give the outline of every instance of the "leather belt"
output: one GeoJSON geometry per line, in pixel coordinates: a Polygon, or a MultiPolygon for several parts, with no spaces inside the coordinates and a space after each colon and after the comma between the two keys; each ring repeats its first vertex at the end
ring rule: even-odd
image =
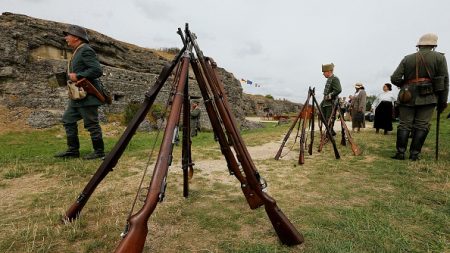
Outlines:
{"type": "Polygon", "coordinates": [[[415,79],[411,79],[406,81],[405,84],[417,83],[430,82],[430,84],[432,80],[429,78],[417,78],[415,79]]]}

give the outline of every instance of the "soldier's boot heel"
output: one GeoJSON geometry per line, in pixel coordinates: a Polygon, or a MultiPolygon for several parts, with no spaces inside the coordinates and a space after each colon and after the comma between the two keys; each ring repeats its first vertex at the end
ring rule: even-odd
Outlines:
{"type": "Polygon", "coordinates": [[[417,129],[415,129],[412,141],[410,147],[410,154],[409,159],[413,161],[415,161],[420,160],[420,156],[421,150],[427,136],[428,132],[427,130],[417,129]]]}

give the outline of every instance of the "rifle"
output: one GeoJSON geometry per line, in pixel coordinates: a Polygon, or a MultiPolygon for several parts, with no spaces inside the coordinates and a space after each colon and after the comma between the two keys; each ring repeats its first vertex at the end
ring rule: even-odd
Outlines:
{"type": "Polygon", "coordinates": [[[311,89],[309,89],[307,98],[305,103],[302,109],[303,113],[303,118],[302,127],[299,144],[300,146],[299,161],[298,159],[299,164],[304,164],[304,154],[306,143],[305,139],[306,131],[306,122],[308,114],[309,101],[311,96],[311,89]]]}
{"type": "Polygon", "coordinates": [[[241,184],[241,188],[246,199],[251,209],[255,209],[263,205],[261,198],[256,194],[254,189],[252,189],[248,183],[246,177],[242,173],[239,165],[228,143],[229,143],[221,125],[221,121],[218,116],[217,110],[214,105],[213,101],[210,97],[205,78],[201,70],[197,59],[195,59],[192,54],[191,59],[191,66],[193,70],[205,103],[206,110],[210,120],[213,130],[216,135],[221,148],[221,152],[224,156],[226,161],[229,172],[237,178],[241,184]]]}
{"type": "Polygon", "coordinates": [[[266,212],[268,215],[276,232],[282,243],[289,245],[296,245],[302,243],[304,240],[303,236],[299,233],[288,219],[282,212],[276,204],[275,200],[266,193],[262,191],[261,178],[254,165],[236,126],[237,125],[233,117],[221,84],[216,73],[215,69],[217,65],[211,58],[205,59],[194,37],[190,31],[186,30],[187,35],[192,43],[197,54],[200,65],[205,75],[207,82],[207,89],[211,91],[218,112],[228,135],[231,138],[236,155],[241,165],[249,185],[262,200],[264,204],[266,212]]]}
{"type": "Polygon", "coordinates": [[[74,86],[81,87],[89,94],[93,95],[99,99],[101,101],[99,102],[105,103],[105,98],[95,87],[88,79],[84,78],[82,78],[82,79],[76,82],[74,86]]]}
{"type": "Polygon", "coordinates": [[[171,152],[173,148],[175,136],[183,102],[183,93],[186,82],[189,65],[189,50],[186,50],[183,55],[181,71],[180,77],[177,86],[176,91],[173,97],[172,104],[157,160],[153,173],[146,199],[142,208],[128,219],[127,229],[124,233],[124,236],[115,252],[142,252],[148,231],[147,223],[150,216],[156,208],[157,203],[162,201],[165,194],[167,173],[171,162],[171,152]]]}
{"type": "Polygon", "coordinates": [[[340,159],[339,151],[338,151],[334,138],[332,134],[329,126],[326,121],[319,104],[316,99],[314,95],[313,96],[313,102],[317,107],[317,109],[319,117],[320,120],[325,127],[326,132],[326,136],[327,134],[329,139],[332,143],[332,144],[335,156],[336,159],[340,159]]]}
{"type": "Polygon", "coordinates": [[[159,92],[186,50],[186,46],[185,45],[174,58],[170,64],[165,66],[162,70],[154,84],[149,91],[145,94],[145,98],[140,108],[136,113],[117,143],[105,158],[105,159],[99,167],[94,175],[77,198],[75,202],[69,208],[66,212],[63,218],[63,222],[69,222],[77,218],[85,205],[96,188],[109,172],[113,170],[128,144],[134,135],[141,122],[144,120],[149,110],[153,104],[159,92]]]}
{"type": "MultiPolygon", "coordinates": [[[[310,143],[308,149],[309,156],[310,155],[312,155],[313,145],[314,140],[315,122],[315,107],[313,103],[312,104],[311,118],[310,123],[310,143]]],[[[315,92],[315,88],[312,89],[312,91],[310,87],[309,89],[310,94],[311,92],[311,96],[313,96],[315,92]]]]}
{"type": "Polygon", "coordinates": [[[343,116],[341,112],[339,111],[340,120],[343,134],[343,136],[344,140],[346,135],[351,146],[351,148],[354,154],[355,155],[357,156],[361,154],[362,152],[358,146],[354,141],[348,128],[343,118],[343,116]]]}
{"type": "Polygon", "coordinates": [[[277,160],[279,160],[280,157],[283,149],[292,132],[292,131],[299,120],[302,114],[304,106],[303,106],[299,113],[294,120],[285,136],[279,149],[274,159],[277,160]]]}

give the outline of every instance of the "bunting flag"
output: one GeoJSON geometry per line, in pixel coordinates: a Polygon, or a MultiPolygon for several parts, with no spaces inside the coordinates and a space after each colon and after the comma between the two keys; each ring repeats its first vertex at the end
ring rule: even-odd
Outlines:
{"type": "Polygon", "coordinates": [[[240,80],[241,84],[247,84],[254,87],[261,87],[261,84],[254,82],[253,81],[242,78],[240,80]]]}

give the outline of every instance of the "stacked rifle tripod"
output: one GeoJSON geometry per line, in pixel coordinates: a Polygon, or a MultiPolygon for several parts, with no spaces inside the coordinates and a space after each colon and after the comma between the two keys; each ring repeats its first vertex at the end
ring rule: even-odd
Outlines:
{"type": "Polygon", "coordinates": [[[65,221],[70,222],[78,217],[82,209],[97,186],[115,166],[138,127],[152,106],[159,92],[168,78],[175,69],[174,84],[175,88],[171,95],[171,107],[153,174],[142,208],[134,214],[130,211],[123,237],[115,252],[142,252],[148,231],[147,225],[149,218],[159,202],[163,201],[167,182],[168,169],[172,161],[172,151],[178,137],[178,132],[182,111],[182,158],[183,180],[183,196],[188,197],[189,176],[193,174],[193,165],[191,155],[190,124],[190,102],[188,77],[189,65],[193,70],[205,104],[206,110],[226,161],[230,174],[235,176],[240,182],[243,193],[251,209],[255,209],[263,205],[279,238],[283,244],[290,245],[300,244],[305,240],[277,205],[275,200],[263,191],[265,180],[259,175],[240,134],[234,117],[231,111],[221,82],[218,77],[217,66],[213,59],[204,56],[197,43],[195,34],[191,33],[186,23],[185,33],[178,29],[178,33],[183,41],[183,47],[170,64],[164,67],[154,85],[145,95],[144,101],[136,114],[117,143],[102,163],[95,174],[79,196],[75,203],[68,209],[64,217],[65,221]]]}
{"type": "Polygon", "coordinates": [[[307,98],[299,113],[294,120],[285,136],[279,149],[275,157],[275,160],[279,160],[282,156],[282,151],[286,144],[293,130],[298,123],[297,132],[294,141],[294,146],[299,137],[299,150],[300,148],[298,163],[302,165],[305,161],[304,154],[307,147],[309,155],[312,155],[315,130],[315,114],[316,109],[319,122],[319,127],[321,139],[319,145],[318,152],[322,151],[324,145],[329,141],[332,143],[333,148],[336,159],[340,159],[340,155],[335,140],[335,136],[336,134],[333,129],[337,114],[341,124],[341,145],[346,146],[348,141],[355,156],[356,155],[361,155],[361,150],[354,141],[344,119],[344,116],[339,109],[339,102],[337,97],[335,100],[332,107],[331,116],[327,123],[320,106],[315,97],[315,88],[309,87],[307,98]],[[309,144],[307,144],[307,135],[306,131],[307,125],[310,136],[309,144]],[[324,125],[325,131],[321,130],[324,125]]]}

